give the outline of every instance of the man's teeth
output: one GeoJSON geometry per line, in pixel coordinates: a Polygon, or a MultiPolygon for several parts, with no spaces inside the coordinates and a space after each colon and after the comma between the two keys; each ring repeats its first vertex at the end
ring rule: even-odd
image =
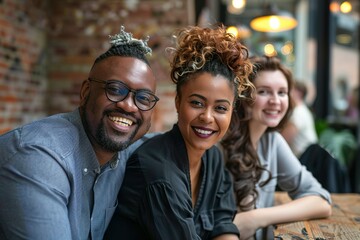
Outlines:
{"type": "Polygon", "coordinates": [[[196,132],[200,133],[201,134],[208,135],[212,133],[212,131],[204,130],[196,128],[194,128],[196,132]]]}
{"type": "Polygon", "coordinates": [[[129,119],[120,117],[110,116],[109,115],[109,119],[114,122],[121,125],[126,126],[131,126],[133,123],[134,122],[129,119]]]}

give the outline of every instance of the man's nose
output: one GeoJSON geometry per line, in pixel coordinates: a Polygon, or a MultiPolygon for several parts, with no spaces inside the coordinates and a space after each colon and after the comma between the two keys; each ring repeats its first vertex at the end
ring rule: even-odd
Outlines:
{"type": "Polygon", "coordinates": [[[135,97],[133,92],[129,92],[129,93],[126,98],[121,101],[120,101],[116,103],[117,107],[121,108],[122,109],[127,112],[135,112],[139,110],[135,103],[135,97]]]}

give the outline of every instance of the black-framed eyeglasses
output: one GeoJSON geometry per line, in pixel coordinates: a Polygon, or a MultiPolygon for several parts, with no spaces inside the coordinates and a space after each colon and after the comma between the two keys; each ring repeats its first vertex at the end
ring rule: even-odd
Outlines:
{"type": "Polygon", "coordinates": [[[151,110],[156,104],[159,98],[151,92],[147,90],[134,90],[130,88],[125,84],[118,80],[108,80],[106,81],[92,78],[88,78],[89,81],[91,81],[105,84],[105,91],[107,98],[111,101],[116,103],[122,101],[127,98],[128,95],[131,91],[133,94],[133,99],[135,104],[140,110],[145,111],[151,110]]]}

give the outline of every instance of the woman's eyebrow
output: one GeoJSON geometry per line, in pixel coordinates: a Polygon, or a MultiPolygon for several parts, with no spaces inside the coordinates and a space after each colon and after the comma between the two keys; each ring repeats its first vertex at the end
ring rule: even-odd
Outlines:
{"type": "MultiPolygon", "coordinates": [[[[199,94],[191,94],[190,97],[196,97],[200,98],[205,101],[207,100],[207,98],[199,94]]],[[[231,105],[230,101],[227,99],[218,99],[214,101],[217,102],[226,102],[230,105],[231,105]]]]}

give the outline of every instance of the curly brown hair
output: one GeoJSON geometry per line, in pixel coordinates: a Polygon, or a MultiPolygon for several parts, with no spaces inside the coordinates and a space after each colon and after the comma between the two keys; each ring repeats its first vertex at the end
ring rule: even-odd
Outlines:
{"type": "MultiPolygon", "coordinates": [[[[236,114],[233,114],[230,126],[226,135],[221,142],[224,151],[226,164],[227,167],[232,174],[234,181],[234,188],[238,206],[241,210],[245,211],[253,207],[257,197],[256,185],[260,180],[261,175],[265,170],[270,174],[266,181],[259,183],[260,187],[266,184],[271,180],[271,173],[261,166],[257,153],[251,141],[250,137],[249,122],[251,118],[249,110],[253,102],[246,99],[238,100],[236,107],[236,114]]],[[[257,73],[267,70],[280,70],[284,75],[288,83],[288,95],[293,87],[294,83],[291,71],[280,62],[279,58],[263,56],[261,57],[251,57],[250,59],[253,64],[253,72],[250,74],[249,79],[253,84],[256,79],[257,73]]],[[[294,106],[292,99],[289,95],[289,107],[284,117],[276,127],[270,127],[265,131],[274,131],[282,128],[290,116],[294,106]]],[[[246,96],[252,93],[245,91],[242,93],[246,96]]]]}
{"type": "Polygon", "coordinates": [[[180,89],[182,85],[197,74],[207,72],[215,76],[219,74],[228,79],[234,89],[234,94],[237,98],[245,91],[250,92],[250,97],[252,97],[252,93],[255,89],[252,83],[247,79],[252,70],[252,65],[248,58],[249,56],[248,49],[237,40],[235,36],[226,32],[224,25],[220,25],[213,28],[193,26],[180,29],[177,34],[176,48],[168,48],[173,55],[172,61],[170,62],[171,70],[171,79],[176,85],[176,91],[178,96],[180,96],[180,89]]]}

